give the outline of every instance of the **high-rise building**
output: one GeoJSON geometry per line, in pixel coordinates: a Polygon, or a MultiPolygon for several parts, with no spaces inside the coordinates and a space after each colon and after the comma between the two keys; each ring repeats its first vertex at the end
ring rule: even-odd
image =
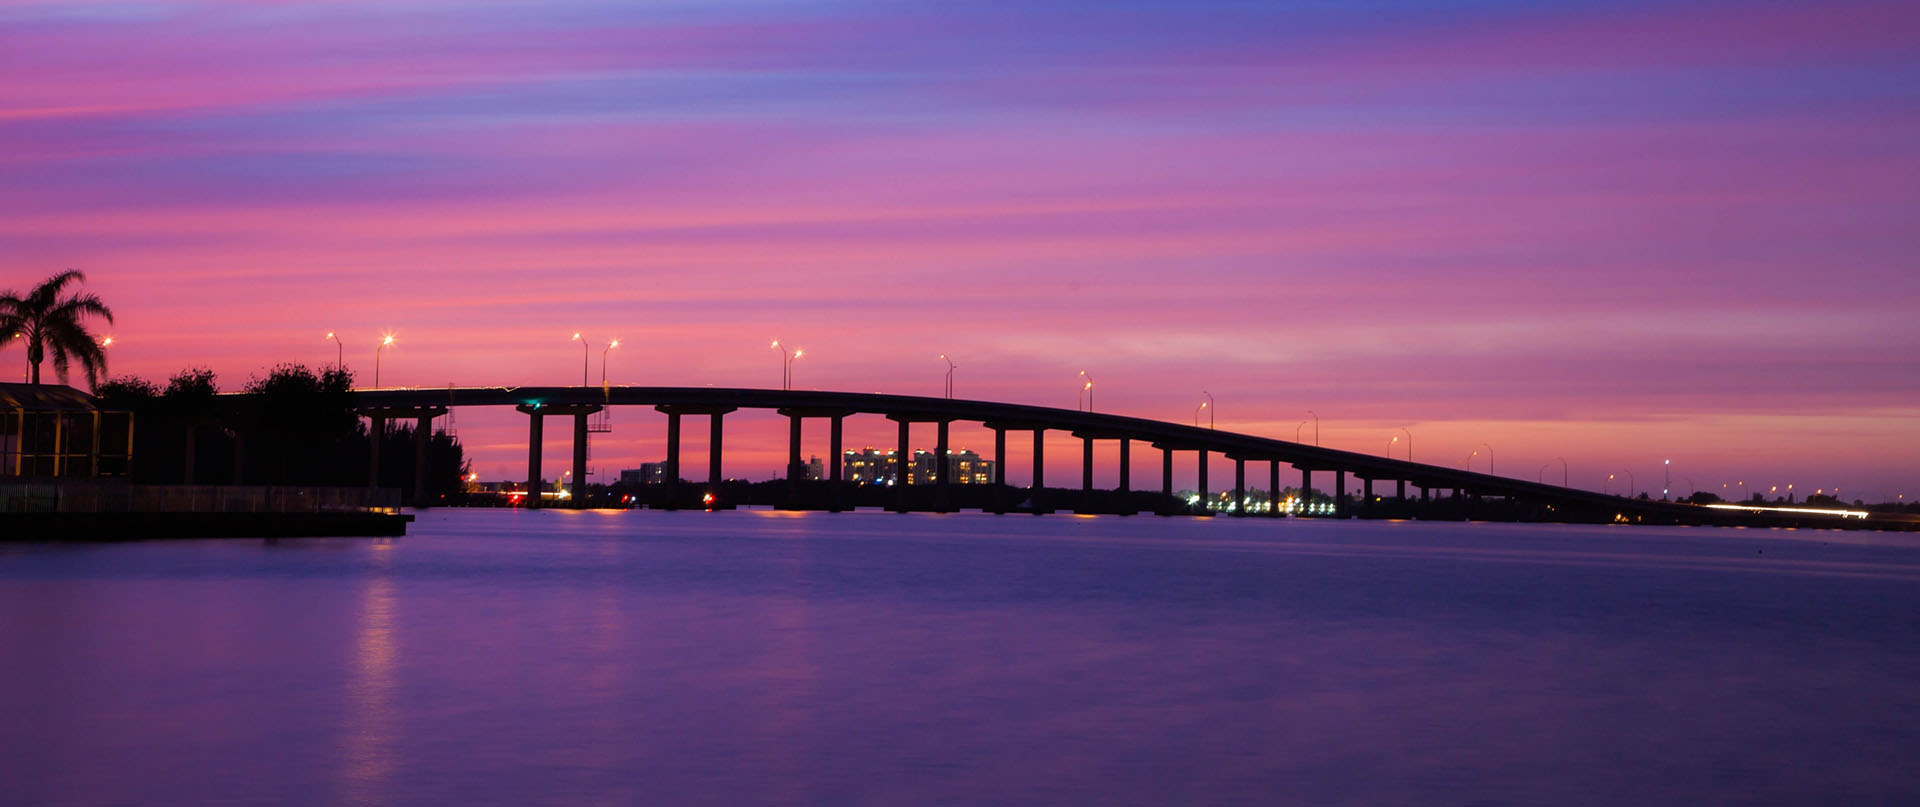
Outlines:
{"type": "MultiPolygon", "coordinates": [[[[896,478],[895,451],[881,451],[869,446],[862,450],[845,452],[843,458],[843,477],[854,484],[871,485],[893,485],[896,478]]],[[[948,474],[951,484],[991,484],[994,476],[994,461],[983,458],[975,452],[966,449],[950,450],[947,456],[948,474]]],[[[909,469],[909,482],[915,485],[930,485],[936,482],[936,461],[933,452],[915,449],[909,469]]]]}

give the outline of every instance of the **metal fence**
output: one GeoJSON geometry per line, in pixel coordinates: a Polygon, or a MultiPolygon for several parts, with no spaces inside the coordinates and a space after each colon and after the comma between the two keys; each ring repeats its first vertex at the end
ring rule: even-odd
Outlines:
{"type": "Polygon", "coordinates": [[[388,488],[261,486],[145,485],[62,481],[58,482],[0,483],[0,512],[139,513],[271,512],[282,513],[340,512],[397,512],[400,504],[399,490],[388,488]]]}

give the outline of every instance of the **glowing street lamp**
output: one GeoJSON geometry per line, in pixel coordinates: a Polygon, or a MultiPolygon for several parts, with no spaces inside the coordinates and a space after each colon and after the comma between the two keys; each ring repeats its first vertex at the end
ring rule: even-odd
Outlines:
{"type": "Polygon", "coordinates": [[[337,349],[336,368],[336,372],[339,372],[343,366],[344,345],[336,334],[330,331],[326,335],[325,339],[330,339],[336,342],[337,349]]]}
{"type": "Polygon", "coordinates": [[[582,344],[583,352],[582,375],[582,388],[587,387],[589,376],[588,372],[589,362],[590,346],[588,340],[585,340],[580,332],[575,332],[572,336],[572,341],[577,341],[582,344]]]}
{"type": "Polygon", "coordinates": [[[788,377],[790,373],[790,364],[791,360],[788,350],[781,345],[780,340],[776,339],[771,342],[770,348],[778,350],[783,353],[782,367],[783,365],[782,386],[782,390],[790,389],[788,377]]]}
{"type": "Polygon", "coordinates": [[[1194,426],[1198,428],[1198,420],[1202,411],[1208,408],[1208,402],[1201,402],[1196,408],[1194,414],[1194,426]]]}
{"type": "Polygon", "coordinates": [[[1663,486],[1662,501],[1669,499],[1671,484],[1671,459],[1663,460],[1663,486]]]}
{"type": "Polygon", "coordinates": [[[1089,374],[1084,370],[1079,373],[1084,382],[1081,388],[1081,409],[1088,412],[1093,412],[1093,382],[1089,374]]]}
{"type": "Polygon", "coordinates": [[[1215,413],[1217,409],[1214,398],[1210,392],[1203,390],[1203,394],[1207,396],[1207,401],[1203,406],[1208,409],[1209,427],[1210,431],[1215,428],[1215,413]]]}
{"type": "Polygon", "coordinates": [[[954,393],[954,381],[953,377],[956,366],[946,354],[942,353],[937,356],[947,363],[947,368],[945,379],[945,397],[952,400],[954,393]]]}
{"type": "Polygon", "coordinates": [[[1398,443],[1401,437],[1397,434],[1392,437],[1387,445],[1385,455],[1388,459],[1392,459],[1392,452],[1391,450],[1393,445],[1398,443]]]}
{"type": "Polygon", "coordinates": [[[376,348],[376,370],[374,388],[376,389],[380,388],[381,354],[385,347],[394,343],[394,336],[390,334],[386,334],[380,343],[376,348]]]}
{"type": "Polygon", "coordinates": [[[787,366],[786,373],[790,389],[791,373],[791,363],[804,357],[804,348],[796,348],[790,359],[787,360],[787,366]]]}
{"type": "Polygon", "coordinates": [[[612,339],[609,343],[603,350],[602,373],[602,381],[603,391],[607,386],[607,355],[610,350],[620,345],[619,339],[612,339]]]}

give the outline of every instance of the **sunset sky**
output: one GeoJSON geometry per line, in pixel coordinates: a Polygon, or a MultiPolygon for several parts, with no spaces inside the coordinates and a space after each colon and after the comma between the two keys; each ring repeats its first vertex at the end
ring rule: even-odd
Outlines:
{"type": "MultiPolygon", "coordinates": [[[[584,332],[596,385],[606,339],[612,384],[778,386],[777,338],[805,349],[796,387],[938,395],[950,353],[960,397],[1071,407],[1086,369],[1100,410],[1188,423],[1209,390],[1222,428],[1290,439],[1314,410],[1326,445],[1380,454],[1401,426],[1415,434],[1414,459],[1453,467],[1488,445],[1500,475],[1558,481],[1563,456],[1573,485],[1597,489],[1629,471],[1656,494],[1669,457],[1678,493],[1736,482],[1879,499],[1920,492],[1920,4],[1909,2],[1134,2],[469,2],[0,2],[0,286],[21,289],[62,268],[80,268],[116,312],[110,372],[160,380],[193,364],[213,368],[228,389],[281,360],[330,365],[341,333],[349,366],[371,386],[375,343],[392,332],[380,374],[385,386],[579,384],[584,332]]],[[[455,423],[484,479],[522,475],[524,418],[469,409],[455,423]]],[[[663,417],[624,409],[593,451],[599,481],[659,455],[663,417]]],[[[773,415],[741,415],[729,436],[728,473],[764,479],[782,464],[784,428],[773,415]]],[[[890,423],[850,421],[849,444],[891,441],[890,423]]],[[[1137,485],[1157,487],[1158,455],[1135,452],[1137,485]]],[[[1078,456],[1062,439],[1056,480],[1071,480],[1078,456]]],[[[991,450],[986,431],[963,428],[955,442],[991,450]]],[[[564,468],[565,436],[550,440],[548,468],[564,468]]],[[[10,380],[24,353],[0,350],[10,380]]]]}

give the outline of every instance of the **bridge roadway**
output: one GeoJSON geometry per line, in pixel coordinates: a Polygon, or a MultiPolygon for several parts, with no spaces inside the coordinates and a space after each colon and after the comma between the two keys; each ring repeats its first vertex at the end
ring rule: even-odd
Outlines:
{"type": "MultiPolygon", "coordinates": [[[[1315,473],[1332,473],[1336,515],[1344,515],[1347,475],[1361,479],[1365,502],[1372,502],[1375,481],[1394,482],[1396,497],[1405,502],[1407,485],[1419,488],[1422,501],[1436,488],[1472,498],[1502,497],[1535,506],[1596,514],[1626,513],[1663,521],[1698,521],[1699,508],[1640,500],[1257,436],[1122,415],[997,402],[872,393],[738,388],[613,386],[609,387],[488,387],[355,390],[355,407],[379,428],[388,419],[416,419],[424,433],[433,418],[457,406],[512,406],[529,416],[529,490],[539,489],[544,420],[556,416],[573,417],[573,502],[583,502],[589,415],[608,407],[650,406],[668,416],[666,479],[669,487],[680,484],[680,419],[687,415],[708,416],[710,432],[709,486],[720,482],[724,414],[743,409],[773,410],[789,418],[789,498],[801,473],[800,440],[806,418],[830,422],[830,482],[841,482],[841,420],[852,415],[878,415],[899,423],[898,474],[911,463],[910,425],[933,424],[937,434],[935,455],[946,456],[950,422],[978,422],[995,432],[996,484],[1005,487],[1007,432],[1032,433],[1034,491],[1045,490],[1043,436],[1047,431],[1067,432],[1083,440],[1082,490],[1092,491],[1094,443],[1099,440],[1119,441],[1119,490],[1132,491],[1129,464],[1131,444],[1144,443],[1163,452],[1161,491],[1170,496],[1175,452],[1195,452],[1201,496],[1208,496],[1207,456],[1222,453],[1235,463],[1234,500],[1245,502],[1247,462],[1269,464],[1268,494],[1277,505],[1282,463],[1298,470],[1301,489],[1312,489],[1315,473]]],[[[936,462],[936,509],[947,500],[947,463],[936,462]]],[[[417,491],[424,492],[424,476],[415,479],[417,491]]]]}

